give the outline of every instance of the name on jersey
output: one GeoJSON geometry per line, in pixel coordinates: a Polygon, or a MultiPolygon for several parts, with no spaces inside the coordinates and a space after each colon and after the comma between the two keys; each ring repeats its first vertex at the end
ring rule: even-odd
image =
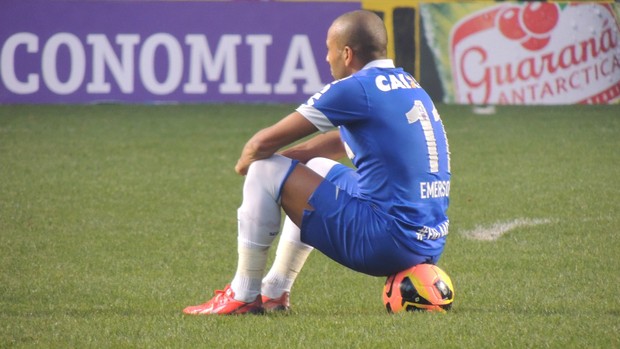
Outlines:
{"type": "Polygon", "coordinates": [[[421,199],[429,199],[438,198],[449,197],[450,187],[450,181],[434,181],[430,182],[420,182],[420,195],[421,199]]]}
{"type": "Polygon", "coordinates": [[[408,89],[419,88],[420,86],[415,79],[410,76],[401,73],[397,75],[393,74],[386,75],[380,75],[375,78],[375,82],[378,89],[385,92],[398,89],[408,89]]]}

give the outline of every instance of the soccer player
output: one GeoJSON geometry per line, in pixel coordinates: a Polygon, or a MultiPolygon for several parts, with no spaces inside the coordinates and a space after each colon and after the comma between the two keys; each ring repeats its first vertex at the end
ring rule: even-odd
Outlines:
{"type": "Polygon", "coordinates": [[[444,128],[433,102],[412,76],[386,58],[387,34],[382,20],[372,12],[360,10],[343,14],[332,23],[327,34],[327,61],[335,80],[279,122],[256,133],[245,145],[235,168],[237,173],[245,176],[242,204],[238,210],[238,265],[233,281],[206,303],[185,308],[185,314],[230,314],[261,313],[266,309],[288,309],[290,290],[309,253],[315,248],[345,267],[373,276],[388,276],[420,263],[436,263],[443,251],[449,223],[446,213],[449,201],[450,175],[449,149],[444,128]],[[269,248],[280,229],[281,207],[287,215],[273,265],[268,274],[264,275],[269,248]],[[277,153],[281,149],[317,131],[321,132],[309,140],[277,153]],[[345,156],[351,159],[355,170],[335,161],[345,156]]]}

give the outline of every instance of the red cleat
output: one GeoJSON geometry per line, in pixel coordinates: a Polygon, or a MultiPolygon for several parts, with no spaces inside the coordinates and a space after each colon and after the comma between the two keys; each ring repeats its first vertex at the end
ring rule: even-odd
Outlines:
{"type": "Polygon", "coordinates": [[[269,298],[265,296],[262,296],[262,306],[264,310],[269,311],[290,311],[290,292],[285,292],[278,298],[269,298]]]}
{"type": "Polygon", "coordinates": [[[234,299],[234,293],[229,284],[222,290],[216,290],[213,298],[207,302],[199,305],[186,307],[183,311],[185,314],[194,315],[205,315],[214,314],[218,315],[251,314],[261,314],[265,311],[263,309],[260,295],[258,295],[255,301],[248,303],[240,301],[234,299]]]}

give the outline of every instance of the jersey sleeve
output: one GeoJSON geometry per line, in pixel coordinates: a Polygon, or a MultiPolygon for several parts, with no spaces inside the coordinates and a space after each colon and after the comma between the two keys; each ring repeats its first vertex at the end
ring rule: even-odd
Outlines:
{"type": "Polygon", "coordinates": [[[332,83],[325,86],[322,90],[311,97],[303,104],[298,107],[296,110],[317,127],[320,131],[325,132],[335,127],[352,123],[368,116],[368,99],[362,86],[357,79],[349,77],[332,83]]]}

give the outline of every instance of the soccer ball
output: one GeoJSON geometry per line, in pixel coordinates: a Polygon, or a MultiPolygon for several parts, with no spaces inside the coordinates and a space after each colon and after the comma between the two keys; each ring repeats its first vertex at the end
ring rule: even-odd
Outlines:
{"type": "Polygon", "coordinates": [[[429,264],[419,264],[410,268],[388,277],[383,290],[383,303],[389,313],[397,313],[403,311],[420,311],[445,312],[451,308],[454,298],[454,290],[451,279],[444,271],[435,265],[429,264]]]}

